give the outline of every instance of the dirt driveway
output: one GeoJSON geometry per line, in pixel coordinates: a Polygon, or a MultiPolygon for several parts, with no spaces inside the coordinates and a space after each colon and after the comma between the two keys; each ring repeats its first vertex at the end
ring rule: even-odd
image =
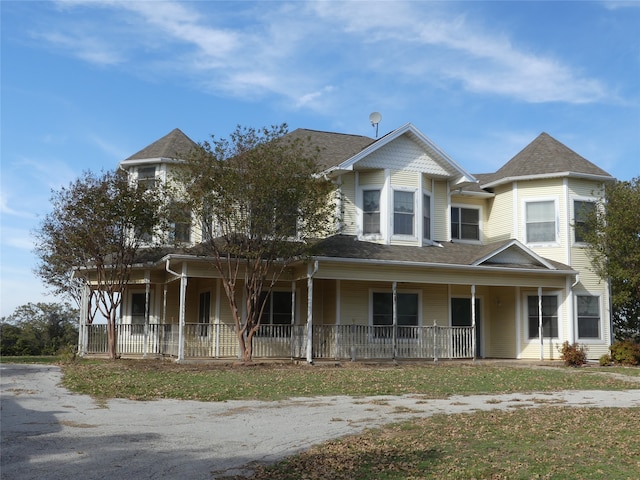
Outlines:
{"type": "Polygon", "coordinates": [[[572,406],[615,407],[640,406],[640,390],[620,391],[566,391],[549,394],[531,394],[459,396],[441,400],[424,399],[419,396],[353,398],[344,396],[334,397],[298,398],[275,402],[244,401],[212,402],[165,400],[145,402],[116,399],[100,403],[88,396],[73,394],[60,387],[61,371],[56,366],[1,364],[0,368],[1,380],[1,478],[8,480],[39,479],[177,479],[194,480],[219,478],[230,475],[250,472],[252,464],[272,462],[326,440],[359,432],[368,427],[439,413],[451,414],[471,411],[557,404],[572,406]]]}

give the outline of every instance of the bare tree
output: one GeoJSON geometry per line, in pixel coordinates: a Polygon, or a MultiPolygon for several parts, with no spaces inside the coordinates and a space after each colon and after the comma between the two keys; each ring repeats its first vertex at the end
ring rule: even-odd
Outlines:
{"type": "Polygon", "coordinates": [[[65,279],[69,279],[68,290],[72,296],[77,294],[77,284],[73,283],[72,278],[82,286],[90,284],[94,303],[90,310],[97,309],[107,320],[109,354],[112,359],[117,358],[116,318],[122,295],[127,283],[138,251],[143,245],[150,246],[149,239],[163,240],[167,222],[164,196],[158,187],[137,186],[123,170],[98,175],[88,172],[65,188],[52,192],[52,211],[45,216],[36,234],[36,251],[40,261],[38,272],[47,283],[60,291],[65,290],[65,279]]]}
{"type": "Polygon", "coordinates": [[[252,358],[252,340],[259,328],[266,297],[282,274],[291,263],[304,257],[310,246],[309,241],[327,232],[333,210],[331,199],[332,186],[329,181],[317,175],[317,151],[304,141],[287,137],[287,125],[258,129],[239,127],[226,139],[203,142],[183,165],[179,177],[184,183],[184,191],[193,212],[202,219],[202,255],[209,257],[222,279],[233,317],[240,350],[244,361],[249,363],[252,358]],[[243,281],[246,297],[244,318],[236,296],[239,280],[243,281]]]}

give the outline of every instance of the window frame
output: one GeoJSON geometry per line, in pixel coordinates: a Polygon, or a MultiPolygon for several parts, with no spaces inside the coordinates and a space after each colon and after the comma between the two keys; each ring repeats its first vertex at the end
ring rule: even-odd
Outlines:
{"type": "Polygon", "coordinates": [[[532,246],[558,246],[560,234],[559,229],[560,222],[559,222],[558,199],[554,197],[542,197],[538,198],[525,199],[523,202],[524,244],[532,246]],[[549,222],[529,222],[527,208],[529,204],[533,204],[536,203],[553,203],[553,208],[554,214],[553,221],[554,225],[553,232],[553,239],[547,240],[542,240],[530,241],[528,228],[530,223],[551,223],[549,222]]]}
{"type": "MultiPolygon", "coordinates": [[[[146,307],[146,292],[143,290],[132,290],[128,292],[128,298],[127,313],[129,318],[129,322],[131,326],[131,335],[144,335],[144,327],[150,312],[147,312],[146,307]],[[142,315],[134,314],[134,296],[141,296],[143,303],[143,311],[142,315]],[[134,323],[134,319],[140,319],[142,320],[136,320],[134,323]]],[[[152,292],[149,292],[149,310],[151,309],[152,301],[152,292]]]]}
{"type": "MultiPolygon", "coordinates": [[[[482,206],[463,204],[451,204],[449,210],[449,219],[450,237],[452,241],[458,242],[477,243],[481,243],[482,239],[482,229],[483,231],[482,218],[483,210],[482,206]],[[462,223],[462,209],[467,210],[475,210],[478,214],[478,224],[477,222],[478,235],[478,239],[465,238],[461,238],[463,221],[462,223]],[[454,237],[453,228],[453,209],[459,209],[458,232],[459,230],[458,237],[454,237]]],[[[471,223],[466,225],[472,225],[471,223]]]]}
{"type": "Polygon", "coordinates": [[[592,204],[594,210],[598,208],[597,198],[592,197],[573,197],[571,203],[572,214],[572,218],[573,244],[577,246],[583,247],[587,245],[585,241],[577,238],[577,232],[576,227],[578,223],[577,216],[576,202],[587,203],[592,204]]]}
{"type": "MultiPolygon", "coordinates": [[[[393,327],[393,292],[388,289],[382,289],[377,288],[369,290],[369,296],[368,323],[371,328],[369,336],[372,341],[383,341],[389,337],[381,336],[377,336],[380,329],[372,327],[393,327]],[[374,309],[375,304],[374,300],[374,296],[380,294],[389,295],[391,300],[391,323],[387,325],[385,324],[376,324],[374,320],[376,316],[374,309]]],[[[403,295],[411,295],[416,297],[416,325],[402,325],[398,323],[397,327],[422,327],[422,291],[413,289],[397,289],[398,296],[403,295]]],[[[397,338],[401,338],[403,341],[412,340],[417,340],[418,335],[398,335],[397,338]]],[[[400,329],[398,333],[403,332],[400,329]]]]}
{"type": "MultiPolygon", "coordinates": [[[[270,309],[268,313],[270,321],[267,324],[262,316],[260,322],[260,327],[256,333],[256,338],[261,338],[274,336],[276,332],[261,328],[264,326],[293,326],[299,316],[299,293],[297,290],[293,291],[283,287],[270,289],[272,291],[262,291],[260,294],[261,297],[267,293],[270,297],[266,306],[265,309],[268,305],[270,309]],[[285,294],[289,297],[288,323],[273,323],[273,294],[285,294]],[[292,295],[294,295],[294,306],[291,305],[292,295]],[[293,323],[291,317],[291,312],[293,308],[293,323]]],[[[263,312],[264,315],[267,312],[263,312]]]]}
{"type": "MultiPolygon", "coordinates": [[[[587,292],[582,292],[574,294],[575,300],[575,325],[576,339],[583,343],[598,343],[602,341],[603,337],[603,317],[603,312],[602,295],[594,294],[587,292]],[[586,297],[595,299],[598,310],[597,327],[598,335],[585,337],[580,336],[580,319],[581,317],[579,309],[579,297],[586,297]]],[[[594,317],[584,315],[582,317],[592,318],[594,317]]]]}
{"type": "Polygon", "coordinates": [[[391,207],[392,216],[391,237],[395,239],[415,240],[418,238],[416,230],[417,226],[416,217],[417,210],[416,205],[416,196],[417,190],[415,189],[395,186],[391,188],[392,209],[391,207]],[[412,198],[412,209],[411,213],[399,212],[396,211],[396,193],[410,194],[412,198]],[[396,214],[401,215],[411,216],[411,233],[396,233],[396,214]]]}
{"type": "MultiPolygon", "coordinates": [[[[543,292],[542,296],[543,300],[543,339],[551,339],[551,341],[556,341],[560,339],[562,334],[561,328],[562,312],[562,301],[560,292],[543,292]],[[545,334],[544,297],[555,298],[556,300],[556,309],[555,316],[546,316],[547,318],[551,317],[551,322],[555,317],[555,325],[556,335],[551,335],[545,334]]],[[[538,311],[538,294],[534,292],[529,293],[525,293],[525,319],[526,339],[531,342],[538,342],[540,341],[538,326],[539,319],[537,309],[538,311]],[[535,298],[536,317],[530,316],[529,309],[529,299],[535,298]],[[535,318],[535,334],[531,336],[532,330],[532,318],[535,318]]],[[[553,334],[553,323],[550,328],[553,334]]]]}
{"type": "Polygon", "coordinates": [[[198,335],[201,337],[210,336],[211,332],[211,324],[212,302],[212,294],[211,290],[204,290],[199,292],[198,299],[198,335]],[[203,312],[202,308],[203,306],[203,296],[208,294],[208,308],[206,312],[203,312]]]}
{"type": "Polygon", "coordinates": [[[141,165],[136,168],[136,179],[138,186],[142,185],[148,188],[154,188],[158,180],[158,176],[159,170],[158,165],[141,165]],[[153,175],[149,175],[148,172],[153,168],[153,175]],[[142,175],[142,174],[146,170],[148,174],[142,175]]]}
{"type": "Polygon", "coordinates": [[[368,238],[380,238],[383,233],[383,219],[382,215],[383,207],[383,190],[382,186],[371,185],[369,186],[362,186],[360,195],[361,199],[361,220],[362,236],[368,238]],[[368,192],[378,192],[378,210],[365,210],[365,194],[368,192]],[[368,214],[378,215],[378,232],[366,232],[366,219],[368,214]]]}
{"type": "Polygon", "coordinates": [[[433,230],[431,209],[432,207],[432,195],[429,193],[423,192],[422,197],[422,239],[431,242],[433,241],[433,230]],[[428,199],[428,208],[425,208],[425,200],[428,199]],[[425,229],[429,230],[425,236],[425,229]]]}

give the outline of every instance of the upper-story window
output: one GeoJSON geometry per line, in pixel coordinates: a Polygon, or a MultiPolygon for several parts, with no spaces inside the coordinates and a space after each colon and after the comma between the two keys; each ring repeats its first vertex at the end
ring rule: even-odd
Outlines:
{"type": "Polygon", "coordinates": [[[380,215],[380,189],[374,190],[363,190],[363,234],[381,234],[380,215]]]}
{"type": "Polygon", "coordinates": [[[171,225],[172,229],[171,235],[174,242],[179,243],[189,243],[191,239],[191,212],[188,206],[181,202],[176,201],[171,204],[171,219],[172,221],[171,225]]]}
{"type": "Polygon", "coordinates": [[[394,234],[399,235],[403,235],[414,236],[414,192],[394,190],[394,234]]]}
{"type": "Polygon", "coordinates": [[[549,243],[556,242],[556,213],[555,202],[552,200],[534,201],[525,203],[526,217],[526,239],[527,243],[549,243]]]}
{"type": "Polygon", "coordinates": [[[431,240],[431,197],[425,193],[423,196],[423,239],[431,240]]]}
{"type": "Polygon", "coordinates": [[[155,186],[156,176],[156,166],[148,166],[146,167],[138,167],[137,172],[137,177],[138,185],[144,186],[148,188],[152,188],[155,186]]]}
{"type": "Polygon", "coordinates": [[[480,240],[480,210],[477,208],[451,207],[451,239],[470,240],[476,241],[480,240]]]}
{"type": "Polygon", "coordinates": [[[588,233],[587,229],[588,227],[586,222],[590,215],[595,211],[596,205],[594,201],[574,200],[574,238],[576,243],[584,243],[586,234],[588,233]]]}

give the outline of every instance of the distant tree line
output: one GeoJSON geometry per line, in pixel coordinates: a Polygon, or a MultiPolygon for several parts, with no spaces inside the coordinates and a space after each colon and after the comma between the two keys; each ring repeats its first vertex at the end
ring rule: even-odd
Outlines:
{"type": "Polygon", "coordinates": [[[78,330],[77,326],[78,310],[72,307],[67,303],[30,303],[17,307],[12,314],[0,319],[0,355],[9,356],[53,355],[66,348],[76,348],[78,340],[78,330]]]}

